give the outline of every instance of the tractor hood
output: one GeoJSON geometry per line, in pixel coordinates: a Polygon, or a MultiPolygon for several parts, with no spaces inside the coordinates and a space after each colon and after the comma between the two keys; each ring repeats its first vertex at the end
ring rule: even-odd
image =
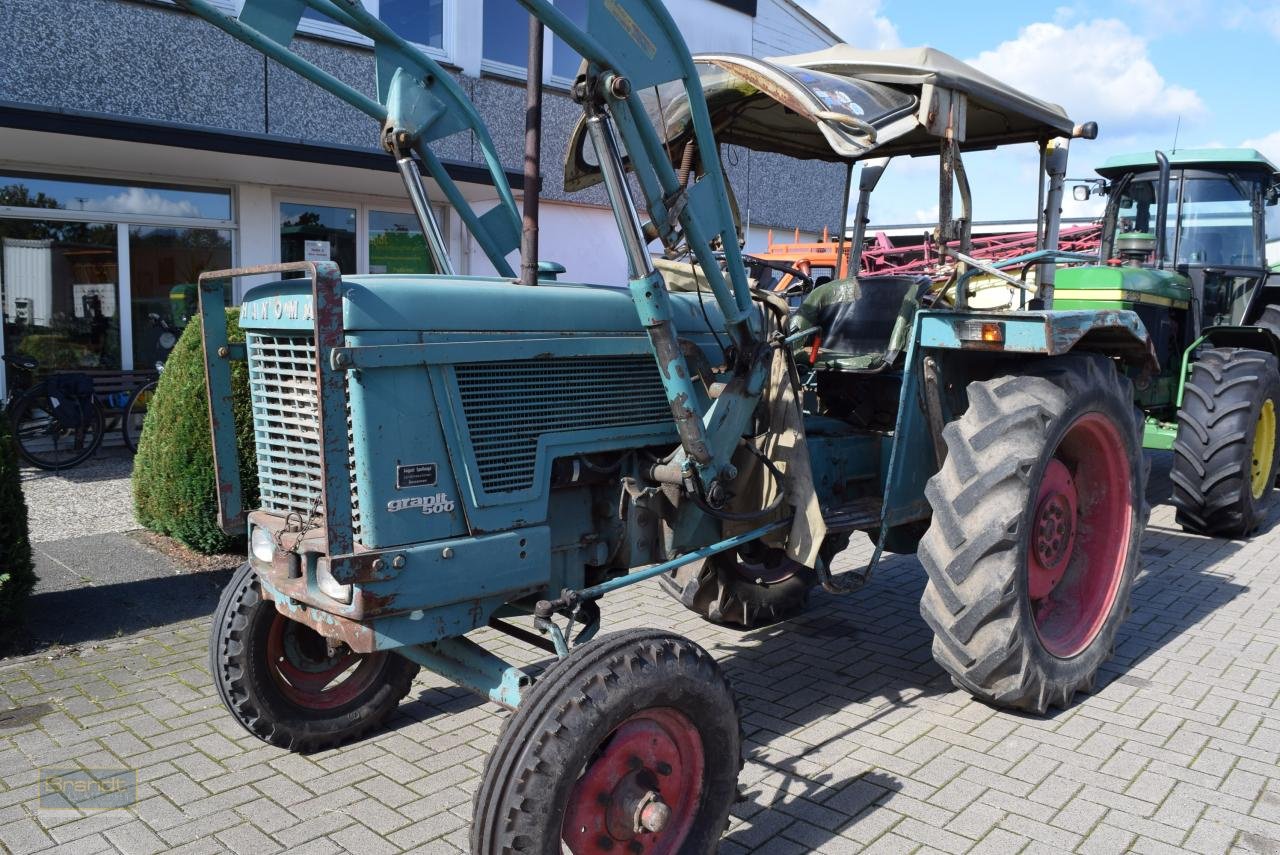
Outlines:
{"type": "Polygon", "coordinates": [[[1130,266],[1086,266],[1063,268],[1056,274],[1055,301],[1063,300],[1168,306],[1185,309],[1191,296],[1190,282],[1174,271],[1130,266]]]}
{"type": "MultiPolygon", "coordinates": [[[[694,56],[717,142],[808,160],[850,162],[872,157],[937,154],[939,141],[938,112],[951,97],[962,96],[966,107],[958,130],[962,151],[1073,135],[1074,124],[1061,107],[1033,98],[940,51],[929,48],[867,52],[839,44],[824,51],[765,59],[733,54],[701,54],[694,56]]],[[[650,117],[666,142],[674,165],[679,166],[687,142],[692,138],[690,113],[684,89],[676,81],[640,93],[650,117]]],[[[565,190],[579,190],[599,182],[598,164],[583,119],[570,137],[565,166],[565,190]]]]}

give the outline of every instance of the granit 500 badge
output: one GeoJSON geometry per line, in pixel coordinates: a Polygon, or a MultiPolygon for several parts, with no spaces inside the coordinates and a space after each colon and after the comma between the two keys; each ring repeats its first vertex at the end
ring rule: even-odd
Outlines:
{"type": "Polygon", "coordinates": [[[387,505],[387,510],[393,513],[412,508],[420,508],[423,515],[453,512],[456,503],[444,492],[438,492],[430,496],[421,496],[390,500],[387,505]]]}

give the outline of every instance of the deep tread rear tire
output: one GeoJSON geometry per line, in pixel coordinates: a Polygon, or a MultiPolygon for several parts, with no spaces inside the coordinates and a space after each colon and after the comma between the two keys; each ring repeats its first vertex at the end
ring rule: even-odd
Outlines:
{"type": "Polygon", "coordinates": [[[1091,691],[1098,668],[1112,653],[1116,631],[1126,615],[1131,586],[1138,567],[1140,541],[1147,514],[1141,444],[1141,414],[1133,408],[1131,384],[1103,356],[1073,355],[1045,361],[1026,373],[970,383],[968,411],[943,429],[948,453],[942,469],[928,483],[926,490],[934,518],[917,551],[928,577],[920,611],[935,634],[932,654],[958,686],[990,704],[1042,713],[1050,706],[1067,707],[1076,691],[1091,691]],[[1131,527],[1118,582],[1108,611],[1088,645],[1068,659],[1052,655],[1041,640],[1030,602],[1027,557],[1040,483],[1061,440],[1079,419],[1092,413],[1104,416],[1123,438],[1129,475],[1131,527]]]}
{"type": "Polygon", "coordinates": [[[273,602],[262,596],[256,575],[247,561],[239,568],[225,587],[213,617],[210,636],[210,669],[220,699],[242,727],[265,742],[294,752],[307,753],[343,745],[378,727],[408,693],[420,666],[394,653],[367,654],[378,658],[377,670],[365,691],[344,705],[323,711],[301,707],[286,697],[273,680],[266,663],[266,639],[271,622],[289,619],[279,614],[273,602]]]}
{"type": "Polygon", "coordinates": [[[1259,413],[1266,399],[1280,412],[1280,368],[1274,355],[1251,349],[1219,348],[1203,350],[1192,366],[1184,388],[1183,403],[1179,411],[1172,472],[1173,498],[1179,524],[1189,531],[1216,537],[1245,537],[1265,521],[1273,501],[1277,462],[1280,458],[1273,450],[1271,469],[1263,495],[1255,498],[1251,485],[1252,451],[1259,413]]]}
{"type": "Polygon", "coordinates": [[[639,629],[611,634],[579,647],[545,673],[523,699],[518,710],[504,723],[497,745],[486,761],[483,777],[473,803],[471,850],[476,855],[559,855],[563,820],[574,785],[616,727],[638,712],[658,707],[677,708],[697,727],[705,749],[705,774],[693,829],[679,852],[693,854],[713,852],[726,826],[742,763],[742,738],[736,698],[716,662],[701,647],[683,637],[659,630],[639,629]]]}
{"type": "MultiPolygon", "coordinates": [[[[810,593],[817,581],[817,574],[813,569],[799,565],[793,565],[791,575],[777,581],[756,581],[736,550],[729,550],[700,561],[692,562],[662,576],[660,580],[664,590],[684,606],[714,623],[751,629],[770,625],[799,615],[807,608],[810,593]]],[[[829,536],[822,548],[822,559],[829,562],[848,545],[848,535],[829,536]]],[[[780,549],[770,548],[773,552],[781,553],[780,549]]]]}

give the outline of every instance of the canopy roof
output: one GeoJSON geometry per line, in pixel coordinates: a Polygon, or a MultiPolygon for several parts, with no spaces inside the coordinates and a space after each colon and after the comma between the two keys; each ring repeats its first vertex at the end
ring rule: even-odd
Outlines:
{"type": "MultiPolygon", "coordinates": [[[[932,47],[872,52],[839,45],[818,52],[762,59],[736,54],[701,54],[694,57],[718,142],[799,158],[851,163],[865,158],[938,153],[938,120],[931,120],[952,92],[965,96],[967,108],[962,119],[963,151],[1072,135],[1074,124],[1061,107],[1033,98],[932,47]]],[[[678,165],[691,134],[688,104],[684,89],[675,82],[639,93],[678,165]]],[[[598,182],[597,165],[582,121],[572,135],[566,157],[565,189],[578,190],[598,182]]]]}
{"type": "MultiPolygon", "coordinates": [[[[1276,166],[1257,150],[1242,148],[1206,148],[1175,150],[1167,153],[1171,167],[1198,167],[1214,169],[1253,170],[1265,171],[1274,174],[1278,172],[1276,166]]],[[[1151,151],[1112,156],[1096,171],[1108,179],[1127,172],[1154,170],[1158,168],[1155,153],[1151,151]]]]}

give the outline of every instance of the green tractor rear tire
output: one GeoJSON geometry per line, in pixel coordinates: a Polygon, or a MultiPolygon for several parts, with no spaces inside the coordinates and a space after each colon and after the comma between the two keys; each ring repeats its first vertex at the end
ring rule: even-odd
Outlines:
{"type": "Polygon", "coordinates": [[[1179,524],[1186,530],[1205,535],[1230,538],[1247,536],[1265,521],[1274,497],[1277,462],[1277,416],[1280,411],[1280,368],[1274,355],[1262,351],[1238,348],[1219,348],[1202,351],[1190,369],[1179,414],[1172,472],[1173,498],[1179,524]]]}
{"type": "Polygon", "coordinates": [[[1139,562],[1139,545],[1146,518],[1140,415],[1133,407],[1131,385],[1106,357],[1072,355],[1041,362],[1025,373],[970,383],[968,411],[943,429],[948,457],[926,488],[934,518],[917,551],[928,576],[920,610],[934,633],[933,656],[960,688],[991,704],[1042,713],[1050,706],[1067,707],[1076,691],[1091,691],[1098,668],[1111,655],[1139,562]]]}

